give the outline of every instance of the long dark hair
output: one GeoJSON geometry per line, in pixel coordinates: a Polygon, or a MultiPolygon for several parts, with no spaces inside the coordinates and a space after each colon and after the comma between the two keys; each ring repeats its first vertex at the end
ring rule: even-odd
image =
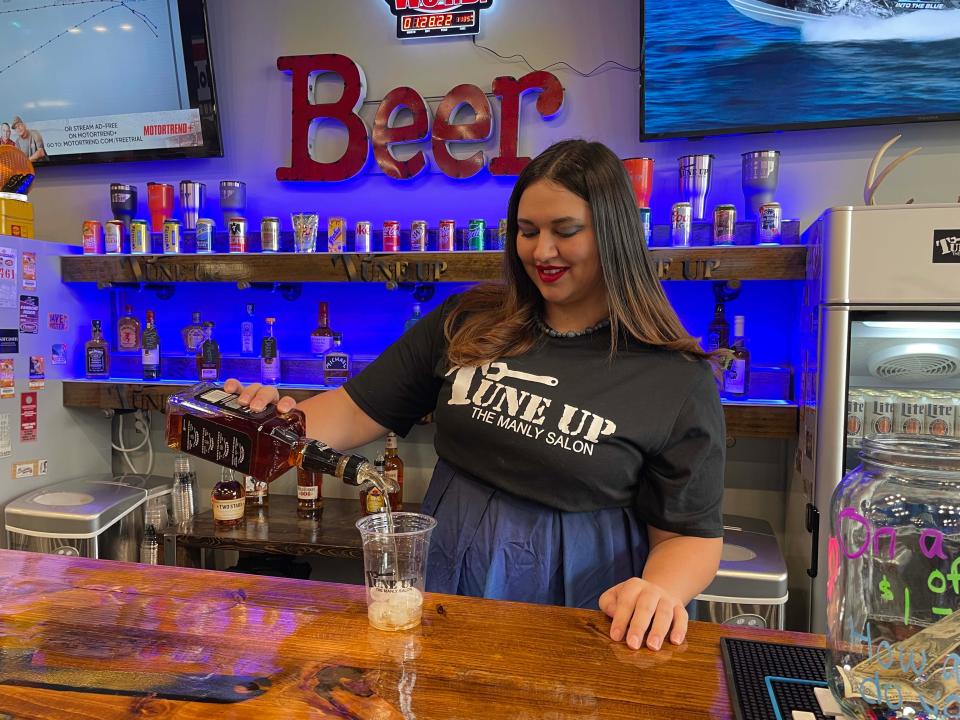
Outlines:
{"type": "Polygon", "coordinates": [[[693,357],[710,357],[685,329],[665,295],[643,237],[632,186],[620,159],[604,144],[582,140],[568,140],[554,144],[530,162],[518,178],[509,200],[504,265],[505,283],[478,285],[463,294],[445,322],[450,366],[475,366],[501,358],[521,355],[534,348],[540,337],[535,320],[542,311],[543,297],[526,272],[517,252],[518,209],[522,193],[534,182],[550,179],[590,204],[610,318],[611,356],[616,353],[620,337],[631,337],[645,344],[678,351],[693,357]]]}

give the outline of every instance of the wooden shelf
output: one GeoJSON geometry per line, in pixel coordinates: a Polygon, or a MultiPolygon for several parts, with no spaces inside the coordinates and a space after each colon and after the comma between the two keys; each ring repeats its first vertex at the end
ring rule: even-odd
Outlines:
{"type": "MultiPolygon", "coordinates": [[[[64,407],[77,408],[127,410],[149,410],[163,412],[169,396],[189,387],[191,383],[169,381],[150,383],[120,380],[67,380],[62,383],[64,407]]],[[[732,437],[792,438],[796,436],[798,424],[798,410],[795,404],[762,402],[724,403],[728,435],[732,437]]],[[[281,385],[280,390],[282,394],[291,396],[299,402],[327,389],[321,386],[281,385]]]]}
{"type": "MultiPolygon", "coordinates": [[[[465,252],[302,254],[287,253],[265,254],[100,255],[66,256],[61,257],[62,280],[66,282],[95,282],[104,288],[116,283],[227,282],[238,283],[271,282],[468,282],[497,280],[502,277],[503,252],[465,252]]],[[[777,246],[751,246],[667,248],[655,248],[650,251],[662,280],[760,279],[767,280],[795,280],[804,278],[807,247],[800,245],[777,246]]]]}

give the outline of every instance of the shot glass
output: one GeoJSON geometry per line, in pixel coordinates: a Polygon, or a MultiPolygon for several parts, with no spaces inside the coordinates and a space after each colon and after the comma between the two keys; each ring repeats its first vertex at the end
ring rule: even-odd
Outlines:
{"type": "Polygon", "coordinates": [[[393,531],[389,530],[387,513],[375,513],[359,519],[356,524],[362,538],[368,613],[368,622],[375,628],[386,631],[399,631],[413,628],[421,624],[424,586],[430,537],[437,522],[433,517],[416,513],[392,513],[393,531]]]}
{"type": "Polygon", "coordinates": [[[318,215],[315,213],[293,213],[291,217],[294,233],[294,251],[298,253],[314,253],[316,249],[318,226],[318,215]]]}

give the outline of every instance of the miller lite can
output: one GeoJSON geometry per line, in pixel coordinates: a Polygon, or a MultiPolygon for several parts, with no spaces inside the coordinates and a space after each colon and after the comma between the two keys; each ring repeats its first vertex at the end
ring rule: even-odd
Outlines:
{"type": "Polygon", "coordinates": [[[733,245],[735,242],[736,220],[736,209],[735,205],[726,204],[716,206],[714,211],[713,228],[713,245],[733,245]]]}
{"type": "Polygon", "coordinates": [[[82,245],[84,254],[104,254],[104,249],[103,228],[101,222],[94,220],[87,220],[83,222],[82,231],[82,245]]]}
{"type": "Polygon", "coordinates": [[[280,248],[280,222],[278,217],[263,217],[261,223],[261,251],[267,253],[279,252],[280,248]]]}
{"type": "Polygon", "coordinates": [[[143,219],[135,219],[131,221],[130,230],[130,238],[131,254],[143,255],[151,253],[151,237],[148,222],[143,219]]]}
{"type": "Polygon", "coordinates": [[[355,235],[355,242],[354,244],[355,252],[363,252],[367,253],[372,252],[372,224],[368,221],[360,221],[356,224],[355,235]]]}
{"type": "Polygon", "coordinates": [[[422,252],[427,250],[427,223],[422,220],[416,220],[411,223],[410,246],[411,252],[422,252]]]}
{"type": "Polygon", "coordinates": [[[328,218],[327,251],[331,253],[343,253],[346,248],[346,219],[338,216],[328,218]]]}
{"type": "Polygon", "coordinates": [[[199,254],[211,254],[214,252],[215,221],[208,218],[202,218],[197,220],[196,235],[196,252],[199,254]]]}
{"type": "Polygon", "coordinates": [[[760,206],[758,213],[758,244],[765,245],[773,244],[777,245],[781,244],[782,238],[782,213],[780,204],[775,202],[769,202],[760,206]]]}
{"type": "Polygon", "coordinates": [[[848,393],[847,404],[846,437],[846,445],[849,447],[861,447],[864,435],[865,407],[865,399],[862,391],[855,389],[850,389],[848,393]]]}
{"type": "Polygon", "coordinates": [[[438,241],[437,250],[441,252],[453,252],[455,248],[456,225],[454,220],[441,220],[439,224],[438,235],[438,241]]]}
{"type": "Polygon", "coordinates": [[[382,246],[383,252],[399,252],[400,248],[400,224],[398,221],[388,220],[383,223],[382,236],[382,246]]]}
{"type": "Polygon", "coordinates": [[[688,247],[690,244],[692,228],[692,204],[689,202],[679,202],[672,205],[671,220],[671,244],[676,247],[688,247]]]}
{"type": "Polygon", "coordinates": [[[228,220],[229,240],[229,253],[243,253],[247,252],[247,223],[246,219],[240,216],[233,216],[228,220]]]}
{"type": "Polygon", "coordinates": [[[106,223],[104,227],[105,250],[107,254],[120,254],[124,252],[125,227],[123,221],[117,220],[111,220],[106,223]]]}
{"type": "Polygon", "coordinates": [[[895,429],[895,412],[896,404],[895,399],[891,394],[873,390],[864,390],[865,407],[864,416],[864,437],[872,435],[884,435],[893,433],[895,429]]]}
{"type": "Polygon", "coordinates": [[[164,254],[178,254],[182,252],[181,231],[181,224],[179,220],[171,219],[166,219],[163,224],[163,250],[164,254]]]}

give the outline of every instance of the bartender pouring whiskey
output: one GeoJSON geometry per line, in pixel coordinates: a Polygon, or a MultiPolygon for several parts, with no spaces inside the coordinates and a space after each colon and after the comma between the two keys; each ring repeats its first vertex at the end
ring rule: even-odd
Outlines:
{"type": "Polygon", "coordinates": [[[282,413],[296,407],[307,416],[307,434],[343,451],[369,443],[391,431],[405,436],[418,419],[434,411],[438,460],[422,508],[438,520],[429,551],[426,590],[498,599],[600,609],[611,618],[610,637],[634,649],[683,642],[689,621],[685,606],[712,581],[719,564],[723,533],[721,509],[725,436],[723,412],[708,356],[684,328],[664,294],[644,242],[632,188],[620,160],[603,144],[574,140],[557,143],[529,163],[520,176],[509,201],[504,283],[476,286],[437,307],[345,386],[298,403],[270,387],[228,381],[225,389],[256,410],[275,402],[282,413]]]}

